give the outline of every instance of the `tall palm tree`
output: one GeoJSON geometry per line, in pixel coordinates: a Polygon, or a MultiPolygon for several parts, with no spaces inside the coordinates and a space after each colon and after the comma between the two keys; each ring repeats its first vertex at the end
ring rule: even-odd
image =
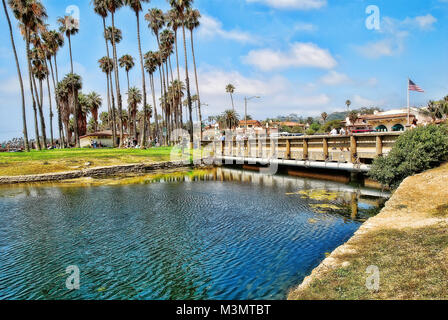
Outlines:
{"type": "Polygon", "coordinates": [[[197,70],[195,58],[194,42],[194,38],[193,34],[195,29],[197,29],[200,25],[200,21],[201,15],[198,9],[187,8],[186,15],[186,21],[185,25],[190,32],[190,39],[193,63],[195,78],[196,87],[197,103],[198,112],[200,125],[200,135],[201,141],[203,136],[202,127],[202,123],[201,102],[199,88],[197,70]]]}
{"type": "Polygon", "coordinates": [[[111,33],[111,37],[113,52],[114,70],[115,76],[115,80],[116,92],[118,103],[119,126],[120,132],[120,147],[122,147],[124,142],[123,120],[122,118],[123,114],[122,105],[122,98],[121,94],[119,76],[117,56],[117,49],[115,35],[115,15],[116,11],[120,9],[124,4],[123,0],[107,0],[106,4],[107,8],[111,15],[111,20],[112,26],[111,33]]]}
{"type": "Polygon", "coordinates": [[[233,95],[235,91],[235,86],[232,84],[228,84],[226,87],[226,92],[230,94],[232,104],[232,108],[235,112],[234,100],[233,99],[233,95]]]}
{"type": "Polygon", "coordinates": [[[128,54],[124,54],[119,60],[119,65],[120,67],[125,69],[127,77],[128,88],[128,92],[130,88],[129,75],[130,70],[135,66],[134,58],[130,55],[128,54]]]}
{"type": "Polygon", "coordinates": [[[108,31],[106,27],[106,20],[108,13],[107,0],[94,0],[93,3],[95,13],[101,16],[103,24],[103,29],[107,55],[99,61],[103,60],[104,62],[103,66],[107,68],[101,67],[101,61],[100,66],[106,74],[108,106],[109,110],[110,121],[113,139],[113,147],[116,148],[116,134],[115,103],[113,94],[112,73],[114,69],[114,63],[112,59],[110,59],[108,39],[107,37],[108,31]]]}
{"type": "Polygon", "coordinates": [[[182,24],[183,39],[185,62],[185,71],[186,77],[185,84],[186,82],[187,100],[187,105],[188,105],[190,128],[189,126],[190,136],[190,144],[191,150],[193,145],[193,129],[192,108],[191,95],[189,78],[188,67],[188,60],[186,40],[185,23],[185,18],[186,9],[190,7],[194,0],[168,0],[172,8],[178,12],[179,19],[182,24]]]}
{"type": "Polygon", "coordinates": [[[142,79],[143,101],[143,106],[145,106],[143,112],[145,113],[143,119],[143,132],[141,142],[141,147],[146,149],[147,138],[146,134],[147,122],[148,115],[147,114],[148,109],[146,108],[147,102],[146,84],[145,77],[144,63],[141,44],[140,27],[140,12],[143,11],[142,4],[151,2],[149,0],[125,0],[125,4],[129,6],[136,14],[137,30],[138,49],[139,53],[141,72],[142,79]]]}
{"type": "Polygon", "coordinates": [[[132,129],[134,138],[138,138],[136,119],[136,117],[138,110],[138,106],[142,101],[142,95],[141,90],[135,87],[133,87],[129,89],[128,94],[128,98],[129,118],[130,123],[131,121],[130,131],[129,129],[130,133],[132,129]]]}
{"type": "MultiPolygon", "coordinates": [[[[179,19],[179,15],[176,9],[170,9],[166,15],[166,19],[168,26],[169,27],[173,30],[174,34],[174,40],[176,57],[177,73],[177,81],[180,81],[180,68],[179,64],[178,47],[178,40],[177,42],[178,34],[178,30],[182,23],[179,19]]],[[[178,106],[180,122],[180,126],[183,127],[182,103],[180,99],[178,106]]],[[[181,95],[181,92],[178,92],[179,96],[181,95]]]]}
{"type": "Polygon", "coordinates": [[[4,10],[7,20],[9,28],[10,36],[11,43],[15,59],[16,65],[19,81],[21,93],[22,105],[22,115],[23,129],[24,143],[25,149],[28,153],[30,150],[28,136],[26,117],[26,107],[25,98],[24,87],[21,70],[16,49],[13,33],[13,31],[5,0],[2,0],[4,10]]]}
{"type": "MultiPolygon", "coordinates": [[[[56,82],[52,59],[53,57],[56,63],[56,57],[57,53],[64,43],[63,36],[59,32],[55,30],[50,30],[52,31],[47,31],[42,34],[42,37],[44,41],[47,55],[47,69],[50,65],[50,68],[54,90],[56,90],[56,82]]],[[[58,116],[58,125],[60,141],[61,141],[60,146],[64,148],[64,136],[61,117],[59,102],[56,95],[55,96],[56,105],[58,116]]],[[[50,93],[49,93],[50,107],[50,121],[51,135],[53,138],[52,121],[53,115],[52,110],[50,93]]],[[[47,78],[47,83],[49,92],[50,92],[49,82],[47,78]]],[[[55,64],[56,69],[57,71],[57,67],[55,64]]]]}
{"type": "MultiPolygon", "coordinates": [[[[164,74],[162,64],[163,57],[162,56],[163,52],[161,48],[159,35],[160,31],[164,26],[166,21],[165,22],[165,17],[162,10],[155,8],[147,10],[149,11],[145,15],[145,19],[148,23],[148,28],[152,31],[156,38],[158,46],[158,61],[160,77],[161,85],[162,96],[166,95],[165,87],[164,74]]],[[[164,103],[162,103],[162,114],[165,107],[164,103]]]]}
{"type": "Polygon", "coordinates": [[[8,4],[12,10],[15,17],[20,23],[20,27],[25,40],[29,79],[31,96],[32,100],[32,105],[34,113],[34,123],[36,138],[37,149],[42,150],[39,137],[39,131],[37,117],[37,113],[36,98],[33,89],[33,76],[31,63],[30,40],[32,34],[35,33],[44,28],[44,21],[47,17],[46,9],[39,0],[8,0],[8,4]]]}
{"type": "Polygon", "coordinates": [[[158,115],[157,106],[155,93],[154,78],[154,73],[156,72],[158,59],[158,53],[157,53],[150,51],[145,54],[144,59],[145,57],[145,68],[148,73],[150,77],[150,82],[153,100],[154,111],[155,115],[155,125],[156,129],[155,136],[159,139],[160,139],[159,132],[160,134],[159,127],[158,115]]]}
{"type": "Polygon", "coordinates": [[[94,121],[94,131],[97,132],[98,130],[98,111],[102,104],[102,100],[101,96],[97,93],[93,91],[86,96],[87,101],[87,105],[90,113],[91,114],[94,121]]]}
{"type": "Polygon", "coordinates": [[[233,110],[226,110],[222,115],[225,121],[226,126],[228,129],[232,129],[236,127],[238,125],[239,121],[239,115],[233,110]]]}
{"type": "MultiPolygon", "coordinates": [[[[59,29],[61,33],[64,33],[68,40],[69,46],[69,51],[71,67],[71,74],[74,74],[73,59],[71,41],[71,37],[79,32],[79,23],[76,19],[71,16],[66,16],[60,17],[57,21],[60,27],[59,29]]],[[[77,127],[77,121],[74,121],[74,126],[75,146],[78,147],[80,146],[79,135],[78,136],[79,131],[77,127]]],[[[75,119],[79,118],[78,117],[78,109],[79,111],[78,102],[78,95],[74,95],[73,108],[75,112],[75,119]]],[[[73,93],[75,90],[75,88],[72,88],[73,93]]]]}
{"type": "Polygon", "coordinates": [[[347,100],[345,104],[346,104],[348,112],[350,112],[350,107],[352,103],[350,100],[347,100]]]}

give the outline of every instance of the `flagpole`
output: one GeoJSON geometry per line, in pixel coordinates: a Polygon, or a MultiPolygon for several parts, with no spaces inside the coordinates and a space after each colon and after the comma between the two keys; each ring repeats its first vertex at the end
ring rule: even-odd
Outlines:
{"type": "Polygon", "coordinates": [[[407,110],[408,108],[407,117],[407,122],[408,128],[410,125],[410,93],[409,89],[410,79],[408,76],[407,85],[407,110]]]}

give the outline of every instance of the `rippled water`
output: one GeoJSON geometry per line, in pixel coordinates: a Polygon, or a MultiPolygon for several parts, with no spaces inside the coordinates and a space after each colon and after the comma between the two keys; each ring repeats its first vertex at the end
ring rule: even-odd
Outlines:
{"type": "Polygon", "coordinates": [[[200,176],[144,181],[140,184],[120,186],[80,187],[52,186],[32,186],[0,188],[0,299],[284,299],[290,288],[300,283],[307,274],[324,259],[325,255],[350,238],[359,227],[362,220],[376,204],[377,195],[342,184],[279,176],[269,177],[254,173],[225,169],[219,169],[200,176]],[[79,266],[81,273],[81,286],[79,291],[67,291],[65,284],[68,275],[64,272],[69,265],[79,266]],[[337,199],[314,196],[306,191],[337,194],[337,199]]]}

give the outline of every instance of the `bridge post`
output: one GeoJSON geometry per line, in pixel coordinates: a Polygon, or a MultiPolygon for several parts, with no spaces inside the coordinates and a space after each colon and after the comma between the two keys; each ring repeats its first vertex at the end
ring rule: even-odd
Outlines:
{"type": "Polygon", "coordinates": [[[377,157],[381,157],[383,154],[383,142],[382,137],[378,135],[376,138],[376,153],[377,157]]]}
{"type": "Polygon", "coordinates": [[[222,156],[223,156],[227,155],[225,153],[225,147],[226,141],[221,141],[221,150],[222,156]]]}
{"type": "Polygon", "coordinates": [[[248,158],[249,156],[249,152],[250,144],[248,138],[247,140],[245,139],[243,143],[243,148],[244,152],[243,153],[245,158],[248,158]]]}
{"type": "Polygon", "coordinates": [[[329,139],[325,138],[323,140],[323,152],[325,161],[328,160],[329,156],[328,140],[329,139]]]}
{"type": "Polygon", "coordinates": [[[355,136],[353,135],[351,135],[350,138],[350,149],[351,159],[351,163],[356,163],[357,157],[357,141],[355,136]]]}
{"type": "Polygon", "coordinates": [[[291,158],[291,143],[290,139],[286,139],[286,145],[285,158],[286,160],[290,160],[291,158]]]}
{"type": "Polygon", "coordinates": [[[308,139],[304,138],[303,145],[303,160],[308,160],[309,156],[309,148],[308,139]]]}

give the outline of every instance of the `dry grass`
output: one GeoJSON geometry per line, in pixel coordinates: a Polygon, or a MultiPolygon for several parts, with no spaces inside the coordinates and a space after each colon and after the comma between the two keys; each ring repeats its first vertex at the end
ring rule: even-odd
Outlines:
{"type": "Polygon", "coordinates": [[[289,299],[448,299],[448,190],[445,186],[448,179],[448,163],[438,168],[406,179],[388,202],[380,214],[366,222],[349,242],[336,250],[296,289],[290,292],[289,299]],[[368,275],[365,270],[371,265],[379,266],[380,272],[380,291],[370,292],[365,285],[368,275]]]}
{"type": "Polygon", "coordinates": [[[164,161],[168,161],[170,157],[171,148],[153,148],[148,150],[128,149],[77,149],[63,150],[33,151],[29,153],[0,153],[0,176],[12,176],[38,174],[72,171],[95,167],[108,166],[123,164],[148,163],[164,161]]]}

